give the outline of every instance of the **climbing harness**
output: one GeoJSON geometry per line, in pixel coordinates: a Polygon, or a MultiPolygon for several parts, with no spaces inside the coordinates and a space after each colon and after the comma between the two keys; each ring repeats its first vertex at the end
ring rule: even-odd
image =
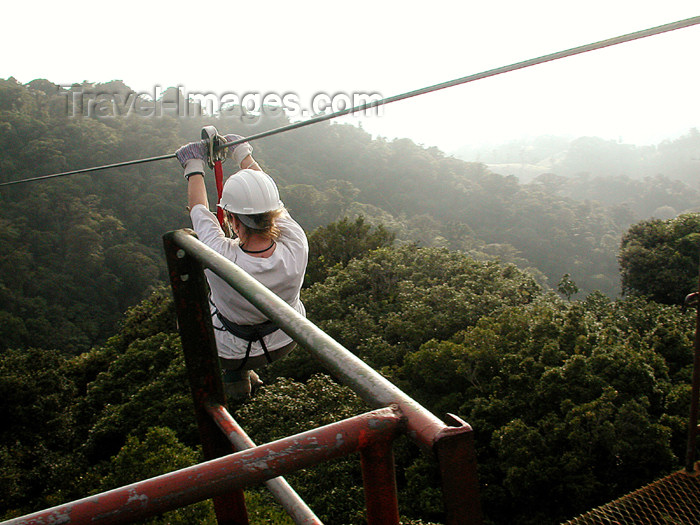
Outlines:
{"type": "Polygon", "coordinates": [[[264,338],[278,330],[280,327],[271,321],[267,321],[256,325],[240,325],[233,322],[222,315],[215,306],[214,314],[222,325],[221,327],[214,327],[215,330],[222,331],[228,331],[236,337],[244,340],[248,343],[245,355],[240,365],[233,370],[237,371],[243,369],[249,357],[254,342],[259,342],[261,346],[268,363],[272,363],[272,359],[265,343],[264,338]]]}
{"type": "MultiPolygon", "coordinates": [[[[652,36],[700,24],[700,15],[686,19],[596,42],[557,52],[494,69],[471,75],[382,99],[369,102],[353,107],[326,114],[318,115],[307,120],[294,123],[239,139],[214,145],[214,148],[224,148],[242,143],[256,140],[338,117],[371,109],[394,102],[440,90],[518,70],[544,63],[652,36]]],[[[175,153],[160,156],[94,167],[0,183],[0,187],[4,186],[53,178],[143,163],[175,158],[175,153]]]]}

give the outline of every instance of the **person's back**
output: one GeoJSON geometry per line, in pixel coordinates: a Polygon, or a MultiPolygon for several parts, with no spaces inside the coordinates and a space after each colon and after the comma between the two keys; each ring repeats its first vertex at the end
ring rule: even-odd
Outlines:
{"type": "MultiPolygon", "coordinates": [[[[306,311],[299,297],[308,259],[308,242],[303,229],[292,219],[280,200],[277,188],[271,177],[262,171],[251,155],[253,149],[245,142],[228,149],[227,153],[242,169],[226,181],[219,206],[224,210],[225,226],[235,234],[235,238],[227,236],[215,216],[209,209],[204,180],[204,161],[208,152],[204,141],[187,144],[177,151],[177,156],[183,166],[188,184],[188,199],[193,228],[202,242],[239,266],[303,315],[306,311]]],[[[294,342],[219,277],[206,270],[211,292],[212,313],[218,352],[223,370],[224,387],[228,398],[246,397],[262,382],[252,370],[285,356],[295,347],[294,342]]],[[[242,138],[234,134],[223,138],[228,142],[242,138]]]]}

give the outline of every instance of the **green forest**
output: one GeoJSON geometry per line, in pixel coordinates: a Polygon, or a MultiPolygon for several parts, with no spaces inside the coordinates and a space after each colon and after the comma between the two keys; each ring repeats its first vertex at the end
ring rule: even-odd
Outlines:
{"type": "MultiPolygon", "coordinates": [[[[643,151],[656,167],[624,172],[604,162],[605,141],[578,140],[552,170],[527,183],[407,140],[373,137],[358,126],[324,122],[253,142],[256,158],[278,183],[282,200],[309,235],[310,259],[302,296],[309,319],[439,417],[451,411],[474,427],[484,516],[490,524],[556,524],[680,468],[684,458],[690,397],[695,311],[682,309],[683,297],[697,289],[700,240],[700,189],[696,179],[678,175],[700,149],[700,133],[692,129],[682,138],[643,151]]],[[[0,519],[7,519],[194,464],[202,459],[161,243],[164,232],[189,226],[185,184],[178,161],[169,160],[0,188],[0,495],[0,519]]],[[[76,84],[67,91],[44,79],[23,85],[10,78],[0,83],[0,183],[81,168],[167,154],[199,136],[201,127],[212,123],[222,132],[249,135],[289,123],[283,114],[268,112],[253,120],[232,111],[223,115],[117,115],[97,109],[88,115],[71,112],[72,93],[134,95],[121,81],[76,84]]],[[[368,407],[299,348],[285,359],[259,371],[266,385],[233,414],[256,443],[263,443],[366,411],[368,407]]],[[[290,475],[289,482],[323,521],[330,524],[363,524],[364,503],[359,459],[353,457],[290,475]]],[[[436,465],[406,438],[395,445],[401,514],[405,523],[442,523],[436,465]]],[[[262,487],[245,491],[252,524],[291,523],[262,487]]],[[[209,501],[148,520],[152,524],[216,523],[209,501]]]]}

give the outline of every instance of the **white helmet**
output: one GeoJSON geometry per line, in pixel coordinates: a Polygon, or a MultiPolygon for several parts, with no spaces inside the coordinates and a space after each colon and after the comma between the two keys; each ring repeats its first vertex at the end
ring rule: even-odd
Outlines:
{"type": "Polygon", "coordinates": [[[218,206],[231,213],[247,215],[263,213],[279,209],[284,205],[280,200],[277,186],[271,177],[264,172],[250,169],[243,169],[228,178],[223,188],[221,199],[218,206]]]}

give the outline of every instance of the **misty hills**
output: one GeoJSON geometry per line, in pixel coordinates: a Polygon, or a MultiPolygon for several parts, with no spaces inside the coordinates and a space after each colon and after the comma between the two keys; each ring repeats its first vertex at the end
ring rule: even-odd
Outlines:
{"type": "Polygon", "coordinates": [[[472,148],[464,147],[455,154],[466,160],[480,159],[493,172],[505,176],[516,176],[521,184],[536,184],[553,194],[578,201],[594,201],[604,205],[629,209],[633,221],[651,218],[668,219],[685,212],[698,211],[698,191],[700,187],[700,132],[695,128],[676,140],[667,140],[655,145],[639,146],[593,137],[571,138],[544,136],[529,140],[514,141],[492,147],[472,148]]]}
{"type": "Polygon", "coordinates": [[[505,176],[516,175],[522,183],[532,182],[539,174],[552,173],[566,177],[585,175],[592,177],[628,177],[634,179],[642,179],[659,175],[683,182],[696,189],[700,188],[700,132],[694,127],[687,134],[674,140],[666,140],[656,145],[641,146],[595,137],[579,137],[575,139],[555,136],[542,136],[532,139],[524,139],[491,146],[464,146],[453,153],[464,160],[483,162],[494,172],[505,176]]]}

